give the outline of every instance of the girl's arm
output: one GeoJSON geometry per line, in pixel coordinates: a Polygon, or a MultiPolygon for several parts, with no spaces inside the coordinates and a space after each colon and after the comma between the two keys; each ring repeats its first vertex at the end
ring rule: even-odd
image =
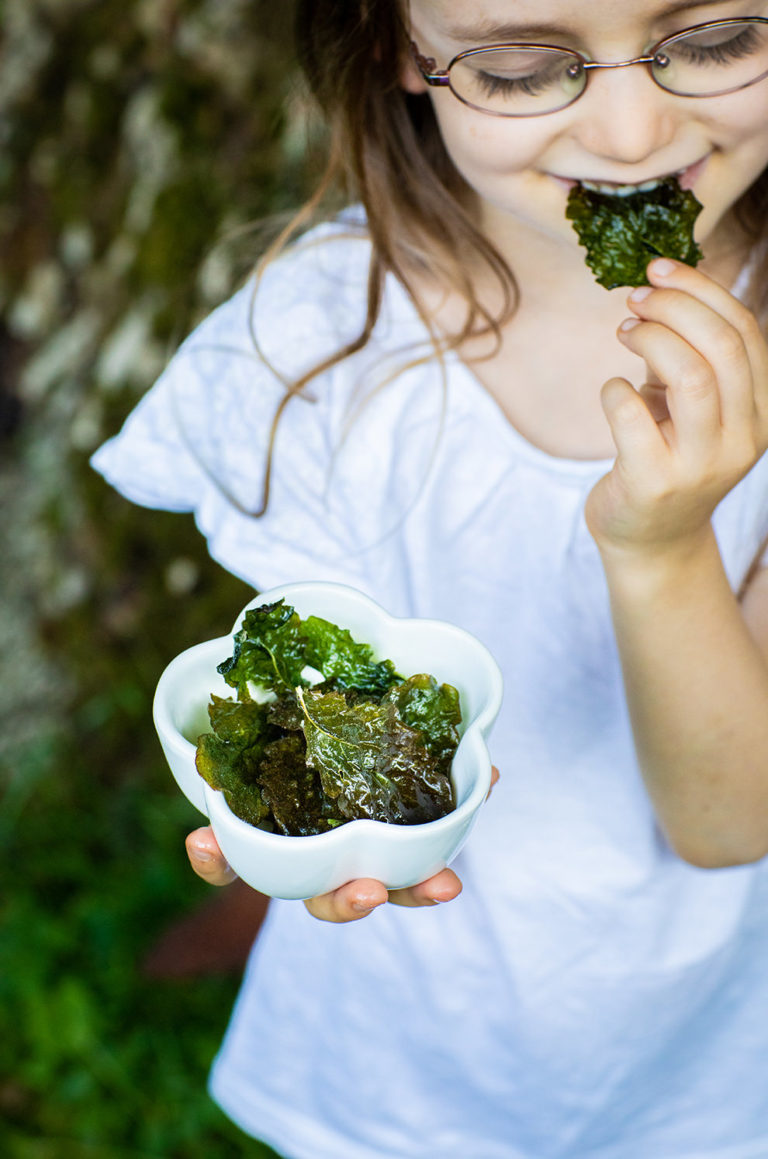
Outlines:
{"type": "Polygon", "coordinates": [[[617,447],[616,464],[590,494],[585,514],[604,564],[639,762],[660,823],[671,844],[683,858],[701,867],[727,866],[755,860],[768,853],[768,576],[759,571],[740,606],[728,584],[711,525],[713,509],[768,448],[768,351],[754,317],[725,290],[698,271],[661,259],[648,267],[652,287],[629,297],[637,318],[619,334],[627,346],[646,360],[653,381],[638,393],[624,380],[611,380],[603,389],[603,403],[617,447]]]}

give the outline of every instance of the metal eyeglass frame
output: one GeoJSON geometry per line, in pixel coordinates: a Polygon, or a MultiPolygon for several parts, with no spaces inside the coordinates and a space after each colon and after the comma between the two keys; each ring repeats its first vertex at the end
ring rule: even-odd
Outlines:
{"type": "Polygon", "coordinates": [[[665,87],[653,73],[651,66],[655,63],[664,66],[663,60],[657,59],[665,47],[693,33],[723,27],[759,23],[768,24],[768,17],[743,17],[706,22],[683,30],[660,40],[648,50],[647,54],[629,60],[609,63],[590,61],[577,51],[562,46],[513,42],[482,46],[460,52],[449,63],[446,69],[437,69],[435,58],[424,56],[420,51],[415,41],[411,41],[411,52],[425,82],[432,87],[448,86],[455,97],[468,107],[487,115],[514,118],[550,115],[574,104],[587,90],[590,71],[601,69],[627,68],[636,65],[645,65],[652,81],[663,91],[676,95],[694,99],[711,96],[723,96],[747,88],[768,76],[768,70],[750,81],[728,89],[715,92],[691,94],[677,93],[665,87]],[[555,108],[540,112],[512,113],[489,109],[473,104],[455,91],[450,84],[450,71],[454,65],[467,57],[500,51],[507,49],[538,49],[548,51],[566,53],[574,57],[587,76],[584,88],[576,95],[555,108]]]}

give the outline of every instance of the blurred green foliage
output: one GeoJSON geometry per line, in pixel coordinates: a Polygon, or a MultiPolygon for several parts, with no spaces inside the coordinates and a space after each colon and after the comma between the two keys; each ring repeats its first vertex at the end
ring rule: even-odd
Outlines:
{"type": "Polygon", "coordinates": [[[7,1159],[213,1159],[272,1154],[241,1135],[205,1096],[205,1075],[226,1024],[239,979],[217,976],[188,982],[149,981],[140,962],[167,923],[208,895],[187,867],[182,836],[200,820],[170,781],[151,723],[151,699],[158,674],[175,653],[201,639],[226,633],[251,591],[211,562],[190,517],[136,509],[113,493],[88,467],[88,456],[121,422],[188,330],[246,276],[263,242],[250,224],[298,204],[307,186],[305,106],[290,57],[290,1],[235,0],[0,0],[0,508],[4,515],[0,565],[0,840],[4,854],[0,885],[0,1155],[7,1159]]]}

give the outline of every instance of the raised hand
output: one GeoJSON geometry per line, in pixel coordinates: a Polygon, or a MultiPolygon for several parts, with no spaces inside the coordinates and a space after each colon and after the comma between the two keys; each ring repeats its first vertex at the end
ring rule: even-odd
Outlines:
{"type": "Polygon", "coordinates": [[[610,379],[603,388],[602,402],[618,450],[614,468],[594,487],[586,506],[587,523],[601,550],[660,554],[693,543],[708,526],[716,505],[750,469],[768,446],[768,348],[754,315],[730,293],[700,271],[667,259],[656,259],[648,266],[649,286],[634,290],[627,301],[637,317],[625,321],[619,331],[620,341],[646,361],[649,382],[637,392],[625,379],[610,379]]]}

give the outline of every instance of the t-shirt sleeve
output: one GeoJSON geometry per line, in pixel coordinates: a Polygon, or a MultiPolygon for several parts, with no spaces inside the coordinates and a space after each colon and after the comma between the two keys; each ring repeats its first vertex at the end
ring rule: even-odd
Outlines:
{"type": "Polygon", "coordinates": [[[289,381],[340,346],[345,338],[338,316],[323,306],[323,297],[308,286],[305,259],[301,292],[291,265],[260,283],[258,294],[268,305],[255,316],[252,282],[211,315],[185,342],[160,378],[129,415],[121,431],[93,454],[92,465],[107,481],[129,499],[144,506],[193,514],[214,559],[259,589],[304,579],[322,579],[365,586],[353,529],[345,515],[344,496],[329,494],[340,409],[336,388],[337,372],[330,371],[313,380],[303,395],[290,399],[273,435],[273,422],[289,381]],[[270,492],[267,513],[259,516],[271,441],[272,445],[270,492]]]}

